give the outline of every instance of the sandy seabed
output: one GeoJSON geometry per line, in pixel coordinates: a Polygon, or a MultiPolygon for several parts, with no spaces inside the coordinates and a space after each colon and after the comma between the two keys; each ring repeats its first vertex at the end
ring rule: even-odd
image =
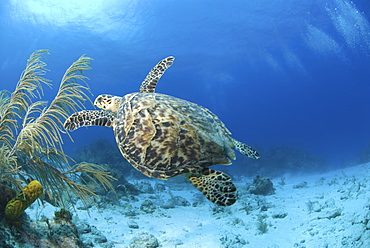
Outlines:
{"type": "MultiPolygon", "coordinates": [[[[226,208],[218,207],[209,202],[190,184],[167,181],[165,182],[152,179],[130,182],[135,184],[143,181],[154,186],[159,183],[164,185],[164,191],[147,194],[140,194],[134,197],[118,199],[114,202],[105,202],[101,200],[97,206],[91,206],[88,211],[77,205],[76,212],[73,212],[73,221],[77,226],[84,224],[99,230],[100,234],[106,237],[106,241],[98,243],[92,239],[93,247],[107,247],[107,242],[110,242],[110,247],[172,247],[184,247],[201,248],[228,247],[232,248],[247,247],[370,247],[370,163],[347,168],[318,175],[300,176],[287,176],[271,180],[275,188],[275,194],[267,196],[260,196],[249,194],[245,183],[252,183],[254,178],[239,177],[234,180],[238,188],[239,199],[235,205],[226,208]],[[169,206],[163,203],[178,196],[190,202],[189,206],[169,206]],[[141,243],[143,233],[156,240],[157,244],[145,244],[145,240],[141,243]],[[143,204],[147,200],[153,203],[150,210],[143,208],[143,204]]],[[[57,209],[47,203],[43,206],[39,204],[26,211],[32,221],[37,221],[41,216],[53,219],[54,213],[57,209]]]]}

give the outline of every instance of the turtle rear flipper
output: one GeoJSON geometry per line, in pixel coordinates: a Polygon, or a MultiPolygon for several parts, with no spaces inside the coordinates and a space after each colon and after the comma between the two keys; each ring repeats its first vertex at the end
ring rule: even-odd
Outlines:
{"type": "Polygon", "coordinates": [[[252,158],[256,159],[260,158],[260,156],[258,152],[249,146],[237,140],[232,138],[232,141],[234,145],[236,150],[237,150],[246,156],[252,158]]]}
{"type": "Polygon", "coordinates": [[[72,131],[78,129],[79,127],[86,126],[103,126],[112,127],[115,116],[112,112],[97,110],[85,110],[73,114],[65,121],[64,126],[66,129],[72,131]]]}
{"type": "Polygon", "coordinates": [[[206,167],[199,176],[194,174],[189,177],[189,181],[199,190],[205,195],[207,199],[216,204],[220,206],[228,206],[233,205],[236,201],[236,189],[235,185],[231,182],[231,178],[226,174],[220,171],[213,170],[206,167]]]}

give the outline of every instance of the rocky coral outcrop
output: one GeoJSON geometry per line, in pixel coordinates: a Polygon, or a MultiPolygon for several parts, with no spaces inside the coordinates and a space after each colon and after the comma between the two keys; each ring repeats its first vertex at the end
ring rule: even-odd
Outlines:
{"type": "Polygon", "coordinates": [[[272,195],[275,193],[275,189],[272,182],[269,178],[266,177],[256,176],[254,179],[252,184],[247,185],[247,187],[249,191],[251,194],[260,195],[272,195]]]}

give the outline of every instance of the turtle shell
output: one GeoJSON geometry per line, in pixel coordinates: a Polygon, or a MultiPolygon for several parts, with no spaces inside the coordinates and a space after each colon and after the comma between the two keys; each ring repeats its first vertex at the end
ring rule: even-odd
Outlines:
{"type": "Polygon", "coordinates": [[[185,173],[198,173],[206,167],[217,164],[230,164],[229,158],[235,159],[234,146],[230,137],[229,131],[216,115],[204,107],[191,102],[167,95],[156,93],[148,93],[136,92],[122,97],[113,127],[116,141],[121,152],[131,165],[146,175],[154,178],[165,179],[185,173]]]}

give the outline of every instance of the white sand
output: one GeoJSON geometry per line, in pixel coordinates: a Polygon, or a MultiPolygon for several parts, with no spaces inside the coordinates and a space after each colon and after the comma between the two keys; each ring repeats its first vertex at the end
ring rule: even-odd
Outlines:
{"type": "MultiPolygon", "coordinates": [[[[240,193],[237,203],[230,207],[216,209],[221,211],[212,211],[216,207],[207,201],[195,207],[191,206],[178,206],[172,209],[163,209],[159,207],[151,214],[147,214],[139,209],[144,200],[148,199],[156,203],[158,195],[150,194],[139,194],[137,202],[127,202],[121,201],[120,205],[111,205],[98,209],[94,206],[89,209],[90,215],[84,210],[78,210],[74,214],[74,222],[86,222],[92,226],[96,226],[109,241],[113,241],[116,247],[128,247],[131,239],[140,233],[145,232],[152,234],[157,238],[161,247],[210,247],[308,247],[370,247],[370,199],[370,190],[369,186],[370,174],[370,164],[364,164],[320,175],[291,177],[285,177],[285,185],[280,185],[281,178],[273,179],[276,194],[269,196],[255,196],[246,193],[245,183],[251,183],[254,178],[244,178],[236,182],[240,193]],[[267,232],[262,234],[257,227],[259,214],[266,217],[262,220],[267,223],[267,232]],[[292,187],[305,181],[309,187],[296,189],[292,187]],[[124,216],[128,210],[134,210],[138,214],[132,217],[124,216]],[[128,226],[129,221],[137,222],[139,228],[135,229],[128,226]],[[258,203],[267,207],[267,211],[261,211],[258,203]],[[245,209],[248,204],[252,207],[248,215],[245,209]],[[283,218],[276,218],[276,214],[288,214],[283,218]],[[308,205],[313,206],[309,211],[308,205]]],[[[181,195],[191,203],[195,201],[194,195],[199,195],[197,190],[191,185],[175,184],[169,180],[164,182],[174,196],[181,195]]],[[[37,206],[27,211],[31,219],[35,219],[42,215],[52,219],[55,208],[47,204],[43,209],[37,206]]],[[[154,185],[159,180],[149,179],[145,181],[154,185]]],[[[168,197],[168,193],[163,193],[162,197],[168,197]]],[[[94,246],[101,247],[99,243],[94,246]]]]}

